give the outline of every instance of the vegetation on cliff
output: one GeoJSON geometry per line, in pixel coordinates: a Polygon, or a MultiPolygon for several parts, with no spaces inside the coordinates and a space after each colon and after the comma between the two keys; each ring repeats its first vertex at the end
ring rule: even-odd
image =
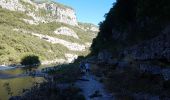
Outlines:
{"type": "Polygon", "coordinates": [[[41,23],[38,25],[32,25],[25,22],[21,19],[32,19],[31,17],[21,12],[14,11],[10,11],[2,8],[0,8],[0,43],[1,41],[0,48],[0,64],[15,64],[20,62],[22,58],[28,55],[36,55],[39,57],[40,61],[49,60],[53,60],[57,58],[63,58],[65,57],[65,53],[72,53],[80,55],[85,55],[89,52],[77,52],[68,50],[66,47],[60,44],[53,44],[45,41],[34,36],[30,34],[23,33],[22,30],[27,30],[25,31],[33,32],[58,38],[74,43],[84,44],[87,42],[92,42],[92,38],[96,36],[91,33],[92,32],[87,32],[77,27],[76,27],[62,23],[57,22],[45,23],[41,23]],[[76,39],[69,36],[60,35],[54,34],[54,32],[57,28],[61,28],[59,27],[67,27],[75,31],[79,37],[79,39],[76,39]],[[19,31],[14,31],[14,29],[19,29],[19,31]]]}
{"type": "Polygon", "coordinates": [[[109,56],[103,53],[103,58],[99,59],[97,66],[91,70],[102,79],[101,80],[106,86],[110,90],[115,94],[119,94],[117,96],[122,98],[120,100],[128,99],[132,100],[136,98],[142,98],[147,97],[145,99],[149,100],[153,98],[163,99],[167,97],[169,98],[170,92],[170,84],[169,61],[170,63],[169,55],[169,51],[170,43],[169,39],[170,7],[170,1],[168,0],[117,0],[117,2],[113,4],[113,6],[110,10],[105,16],[105,20],[99,24],[99,29],[100,31],[97,37],[93,41],[92,48],[92,54],[98,54],[98,59],[100,55],[105,50],[111,51],[112,57],[109,58],[109,56]],[[164,78],[168,76],[168,79],[164,78]],[[103,61],[106,59],[108,61],[103,61]],[[167,72],[164,72],[165,69],[167,72]],[[164,52],[168,52],[164,54],[164,52]],[[166,75],[162,74],[166,73],[166,75]]]}
{"type": "Polygon", "coordinates": [[[105,20],[98,25],[100,25],[99,30],[100,30],[99,34],[95,40],[94,38],[94,44],[93,42],[92,50],[97,51],[104,48],[110,48],[115,51],[118,50],[122,49],[129,46],[136,44],[142,41],[150,39],[160,34],[161,34],[162,29],[169,23],[170,19],[170,13],[169,15],[170,9],[170,1],[168,0],[162,0],[164,1],[156,0],[117,0],[117,2],[113,4],[113,6],[110,10],[105,16],[105,20]],[[112,42],[112,45],[109,44],[112,42]]]}

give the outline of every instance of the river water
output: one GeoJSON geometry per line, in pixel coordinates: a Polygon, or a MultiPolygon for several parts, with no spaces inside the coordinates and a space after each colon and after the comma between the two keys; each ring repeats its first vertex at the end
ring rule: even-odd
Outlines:
{"type": "MultiPolygon", "coordinates": [[[[0,100],[8,100],[11,95],[14,96],[21,95],[23,91],[23,89],[30,89],[37,81],[37,83],[41,83],[41,82],[45,81],[45,79],[41,77],[34,77],[26,76],[28,77],[23,77],[17,78],[19,77],[11,78],[6,78],[5,76],[9,75],[13,75],[22,74],[26,72],[26,70],[29,70],[25,68],[16,68],[18,69],[14,69],[8,70],[0,71],[0,77],[1,75],[0,80],[0,100]]],[[[45,66],[42,66],[35,69],[40,69],[44,67],[45,66]]]]}

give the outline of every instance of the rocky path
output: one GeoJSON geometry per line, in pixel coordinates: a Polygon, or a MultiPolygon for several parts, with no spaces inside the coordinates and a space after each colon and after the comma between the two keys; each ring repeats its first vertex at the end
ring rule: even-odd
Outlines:
{"type": "Polygon", "coordinates": [[[80,81],[79,79],[76,83],[76,86],[82,89],[82,92],[86,99],[87,100],[115,100],[114,97],[105,90],[103,84],[96,80],[96,77],[92,75],[85,75],[85,77],[84,75],[80,81]]]}

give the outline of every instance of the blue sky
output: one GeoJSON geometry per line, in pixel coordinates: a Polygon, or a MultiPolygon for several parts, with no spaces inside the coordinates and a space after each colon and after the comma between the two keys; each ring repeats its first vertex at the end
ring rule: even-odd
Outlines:
{"type": "Polygon", "coordinates": [[[98,25],[98,23],[104,20],[104,17],[103,17],[105,14],[106,13],[109,11],[112,6],[112,4],[116,1],[114,0],[53,0],[59,2],[66,5],[70,6],[75,9],[78,20],[78,21],[83,22],[92,23],[98,25]]]}

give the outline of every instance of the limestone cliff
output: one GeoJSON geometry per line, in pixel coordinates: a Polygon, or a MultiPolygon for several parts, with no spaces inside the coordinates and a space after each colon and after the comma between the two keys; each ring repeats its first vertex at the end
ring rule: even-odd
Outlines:
{"type": "Polygon", "coordinates": [[[0,5],[3,9],[4,8],[14,11],[20,11],[25,13],[29,16],[33,18],[29,19],[22,19],[25,21],[31,24],[47,23],[50,22],[62,22],[71,25],[76,26],[78,25],[76,15],[74,9],[71,8],[55,2],[49,1],[48,0],[44,2],[38,2],[34,0],[2,0],[0,1],[0,5]]]}
{"type": "Polygon", "coordinates": [[[47,0],[0,0],[0,15],[1,13],[0,22],[0,43],[1,41],[0,48],[0,65],[5,64],[7,65],[12,64],[18,64],[23,57],[30,55],[37,55],[40,59],[42,64],[59,63],[70,63],[75,60],[79,56],[84,56],[89,53],[89,49],[91,45],[92,40],[96,37],[98,28],[97,26],[90,24],[83,26],[84,25],[79,26],[74,9],[70,7],[63,5],[53,1],[47,0]],[[81,27],[89,27],[85,29],[81,27]]]}

